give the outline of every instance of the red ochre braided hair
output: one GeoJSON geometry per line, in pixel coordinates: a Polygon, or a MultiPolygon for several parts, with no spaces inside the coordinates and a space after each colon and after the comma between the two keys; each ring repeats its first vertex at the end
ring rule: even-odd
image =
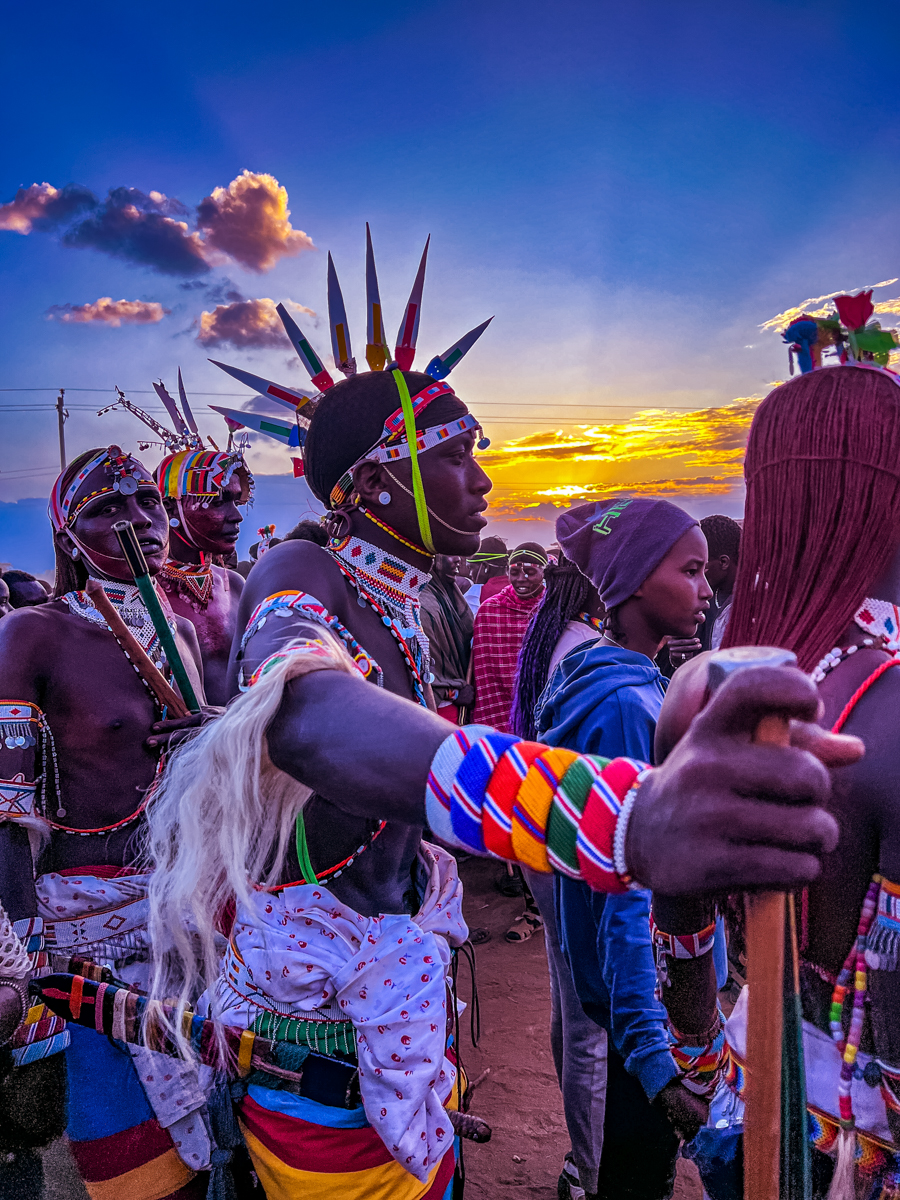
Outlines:
{"type": "Polygon", "coordinates": [[[900,543],[900,386],[888,374],[856,366],[817,369],[773,390],[760,405],[752,422],[745,463],[747,497],[741,551],[730,620],[722,646],[769,645],[793,650],[803,671],[810,671],[825,652],[836,646],[865,596],[884,571],[900,543]]]}

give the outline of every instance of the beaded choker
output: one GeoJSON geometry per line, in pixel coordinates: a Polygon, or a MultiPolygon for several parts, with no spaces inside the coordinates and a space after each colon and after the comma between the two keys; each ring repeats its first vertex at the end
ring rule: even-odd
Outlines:
{"type": "Polygon", "coordinates": [[[191,605],[195,612],[208,607],[213,589],[213,577],[212,566],[210,562],[199,564],[181,563],[173,559],[168,559],[160,573],[160,580],[166,591],[181,594],[191,605]]]}
{"type": "Polygon", "coordinates": [[[419,596],[430,578],[430,574],[410,566],[397,557],[353,535],[349,535],[341,539],[332,541],[327,548],[338,566],[356,589],[360,606],[370,605],[379,615],[398,643],[412,678],[414,692],[419,702],[425,707],[424,684],[431,681],[429,670],[430,655],[428,641],[422,628],[419,596]]]}
{"type": "MultiPolygon", "coordinates": [[[[136,586],[116,581],[100,580],[104,592],[136,639],[158,667],[164,656],[150,615],[136,586]]],[[[83,591],[71,591],[62,597],[72,613],[91,623],[109,630],[105,619],[83,591]]]]}
{"type": "Polygon", "coordinates": [[[854,616],[854,623],[864,632],[871,635],[863,639],[861,646],[854,644],[844,648],[834,647],[821,659],[811,673],[812,682],[820,683],[830,671],[862,648],[875,647],[895,656],[900,649],[900,608],[890,602],[867,597],[854,616]]]}

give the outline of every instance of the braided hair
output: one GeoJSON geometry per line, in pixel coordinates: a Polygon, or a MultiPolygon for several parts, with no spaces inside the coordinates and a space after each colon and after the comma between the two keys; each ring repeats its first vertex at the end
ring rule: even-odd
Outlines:
{"type": "Polygon", "coordinates": [[[571,561],[563,556],[558,565],[550,564],[544,572],[545,594],[532,616],[520,649],[510,724],[511,732],[530,741],[536,737],[534,714],[537,701],[547,683],[550,662],[558,642],[568,623],[588,606],[591,594],[591,583],[571,561]]]}

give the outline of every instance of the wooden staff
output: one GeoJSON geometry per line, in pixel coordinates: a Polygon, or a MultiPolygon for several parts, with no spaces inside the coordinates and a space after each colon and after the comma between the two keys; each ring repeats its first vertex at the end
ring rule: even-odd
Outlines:
{"type": "MultiPolygon", "coordinates": [[[[744,1125],[744,1195],[747,1200],[779,1200],[780,1184],[783,1008],[786,895],[781,892],[760,892],[746,896],[746,946],[749,999],[746,1050],[746,1107],[744,1125]]],[[[709,685],[711,692],[736,671],[763,666],[779,667],[797,665],[794,654],[776,648],[754,647],[719,651],[710,658],[709,685]]],[[[789,721],[771,713],[760,720],[753,741],[786,747],[790,741],[789,721]]]]}
{"type": "Polygon", "coordinates": [[[106,594],[100,581],[90,577],[85,589],[93,605],[105,619],[110,629],[142,678],[163,706],[168,708],[168,716],[172,718],[189,716],[190,712],[181,698],[168,683],[128,628],[106,594]]]}

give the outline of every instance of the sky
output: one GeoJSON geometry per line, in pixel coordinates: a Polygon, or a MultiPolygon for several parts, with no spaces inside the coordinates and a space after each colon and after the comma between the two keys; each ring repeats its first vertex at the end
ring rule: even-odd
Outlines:
{"type": "MultiPolygon", "coordinates": [[[[431,237],[416,363],[419,367],[488,316],[494,323],[450,379],[493,439],[483,459],[495,481],[489,517],[509,540],[552,539],[552,520],[569,503],[624,492],[665,496],[697,514],[742,512],[741,453],[755,404],[789,368],[779,334],[760,326],[807,299],[883,282],[873,298],[886,304],[900,296],[899,192],[900,11],[894,5],[833,3],[559,0],[483,0],[299,3],[255,14],[230,0],[160,11],[99,1],[85,9],[52,1],[37,11],[20,4],[6,16],[0,54],[4,153],[0,161],[0,560],[35,569],[50,552],[41,507],[58,468],[55,392],[65,386],[67,453],[114,441],[132,448],[143,431],[128,414],[95,415],[120,386],[134,403],[162,415],[150,382],[162,378],[173,390],[179,365],[204,432],[221,441],[225,426],[208,404],[277,412],[207,361],[212,357],[295,387],[309,384],[273,313],[285,301],[330,368],[325,291],[328,250],[341,278],[356,358],[363,363],[365,221],[371,225],[388,334],[397,327],[426,237],[431,237]]],[[[249,459],[261,478],[246,531],[273,520],[284,528],[312,508],[306,484],[289,478],[289,451],[254,434],[249,459]]]]}

